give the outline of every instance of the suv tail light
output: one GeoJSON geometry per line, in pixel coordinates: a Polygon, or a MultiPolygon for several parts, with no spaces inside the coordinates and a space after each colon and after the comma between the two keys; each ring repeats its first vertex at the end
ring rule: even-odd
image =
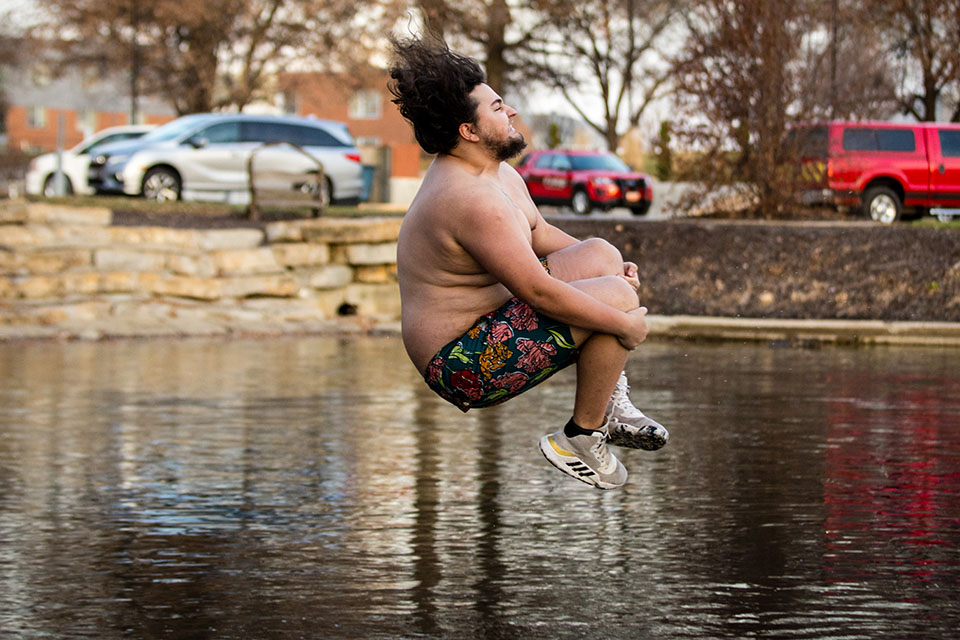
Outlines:
{"type": "Polygon", "coordinates": [[[347,159],[357,163],[361,163],[361,157],[359,153],[348,153],[344,155],[347,159]]]}

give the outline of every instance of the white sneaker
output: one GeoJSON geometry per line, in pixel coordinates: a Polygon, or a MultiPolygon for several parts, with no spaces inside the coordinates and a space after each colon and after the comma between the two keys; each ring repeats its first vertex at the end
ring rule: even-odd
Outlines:
{"type": "Polygon", "coordinates": [[[576,479],[601,489],[610,489],[622,486],[627,480],[627,470],[606,445],[608,433],[606,424],[590,435],[578,435],[571,438],[566,436],[563,429],[555,433],[546,435],[541,438],[539,444],[540,449],[545,458],[559,470],[576,479]]]}
{"type": "Polygon", "coordinates": [[[629,388],[625,372],[621,374],[614,391],[609,401],[605,415],[609,425],[609,444],[617,446],[642,449],[652,451],[662,448],[667,442],[670,435],[662,425],[646,416],[631,403],[629,396],[629,388]]]}

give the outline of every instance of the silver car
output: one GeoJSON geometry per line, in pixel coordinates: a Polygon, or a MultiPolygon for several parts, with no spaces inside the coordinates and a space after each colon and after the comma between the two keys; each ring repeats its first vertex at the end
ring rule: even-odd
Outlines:
{"type": "Polygon", "coordinates": [[[239,114],[195,114],[182,117],[163,125],[137,141],[105,146],[91,162],[90,183],[99,192],[119,192],[159,200],[193,199],[244,202],[249,192],[249,161],[254,154],[254,170],[269,169],[270,174],[307,175],[321,163],[326,182],[323,186],[332,203],[353,204],[359,202],[363,189],[361,157],[344,123],[306,117],[239,114]]]}

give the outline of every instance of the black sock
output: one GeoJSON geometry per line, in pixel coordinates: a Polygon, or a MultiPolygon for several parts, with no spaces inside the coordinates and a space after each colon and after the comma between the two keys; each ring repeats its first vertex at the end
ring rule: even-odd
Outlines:
{"type": "Polygon", "coordinates": [[[564,435],[569,438],[580,435],[585,435],[589,436],[594,434],[597,431],[582,428],[574,422],[572,417],[565,426],[564,429],[564,435]]]}

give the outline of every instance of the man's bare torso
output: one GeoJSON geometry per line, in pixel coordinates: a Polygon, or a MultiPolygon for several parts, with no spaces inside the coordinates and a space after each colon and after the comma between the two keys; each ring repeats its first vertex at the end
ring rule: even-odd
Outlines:
{"type": "Polygon", "coordinates": [[[501,165],[497,176],[477,175],[450,156],[440,156],[432,164],[416,197],[405,217],[398,241],[398,268],[402,307],[402,336],[409,356],[421,372],[439,349],[468,330],[479,317],[501,306],[513,295],[478,263],[457,241],[462,235],[471,233],[471,219],[489,209],[499,208],[517,216],[523,224],[503,232],[516,233],[518,228],[525,230],[527,243],[531,242],[531,233],[539,217],[518,174],[506,164],[501,165]]]}

